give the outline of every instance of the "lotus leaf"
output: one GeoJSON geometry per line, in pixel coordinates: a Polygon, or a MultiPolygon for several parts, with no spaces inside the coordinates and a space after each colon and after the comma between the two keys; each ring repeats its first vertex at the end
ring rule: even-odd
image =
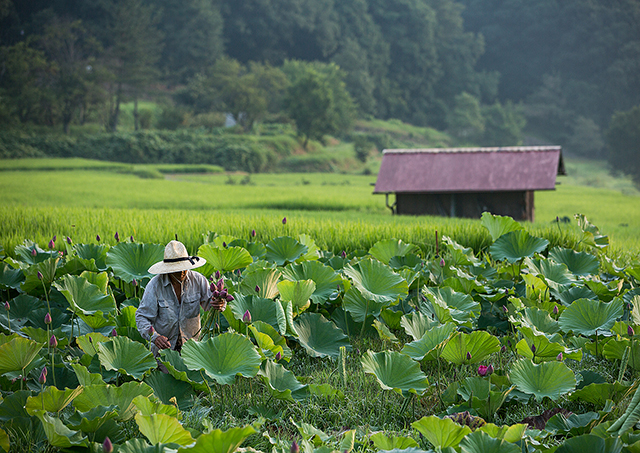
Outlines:
{"type": "Polygon", "coordinates": [[[308,386],[302,384],[298,381],[293,373],[285,368],[281,365],[277,364],[270,360],[266,360],[258,373],[267,385],[267,389],[272,396],[276,398],[289,401],[302,400],[308,397],[309,393],[308,386]]]}
{"type": "Polygon", "coordinates": [[[164,414],[173,417],[180,418],[177,407],[172,404],[165,404],[155,399],[152,401],[149,397],[143,396],[137,396],[133,401],[133,403],[136,407],[139,414],[146,416],[156,414],[164,414]]]}
{"type": "Polygon", "coordinates": [[[343,308],[350,313],[354,321],[361,323],[365,321],[368,316],[372,316],[376,317],[380,315],[382,309],[389,305],[389,301],[379,302],[369,299],[362,294],[356,286],[350,288],[345,294],[343,300],[343,308]]]}
{"type": "Polygon", "coordinates": [[[622,451],[623,445],[619,437],[602,438],[591,434],[585,434],[580,436],[574,437],[567,439],[560,445],[556,451],[556,453],[582,453],[586,452],[593,453],[619,453],[622,451]]]}
{"type": "Polygon", "coordinates": [[[495,439],[485,432],[478,430],[468,435],[461,441],[459,446],[462,453],[520,453],[522,449],[518,446],[501,439],[495,439]]]}
{"type": "Polygon", "coordinates": [[[375,258],[385,264],[389,264],[389,261],[395,256],[405,256],[410,253],[414,253],[418,251],[418,247],[413,244],[408,244],[398,239],[386,239],[377,242],[372,246],[368,253],[375,258]]]}
{"type": "Polygon", "coordinates": [[[96,373],[90,373],[86,367],[80,364],[70,364],[76,375],[80,385],[84,386],[95,385],[99,385],[104,383],[103,378],[100,374],[96,373]]]}
{"type": "Polygon", "coordinates": [[[534,361],[534,363],[539,363],[545,361],[557,360],[558,355],[562,352],[564,359],[571,359],[579,361],[582,359],[582,350],[573,350],[567,349],[561,339],[557,334],[550,338],[543,334],[538,334],[528,327],[522,327],[518,330],[525,337],[516,344],[516,349],[519,354],[534,361]],[[533,352],[532,347],[535,347],[535,353],[533,352]]]}
{"type": "Polygon", "coordinates": [[[184,411],[189,409],[193,406],[195,398],[195,394],[190,384],[176,379],[172,376],[158,371],[152,371],[149,375],[145,377],[144,382],[152,388],[156,397],[160,399],[165,404],[171,404],[171,399],[174,398],[179,409],[184,411]]]}
{"type": "Polygon", "coordinates": [[[135,318],[136,311],[136,307],[132,306],[120,306],[120,313],[115,317],[116,323],[117,328],[125,328],[129,327],[134,329],[137,328],[135,318]]]}
{"type": "Polygon", "coordinates": [[[309,394],[321,397],[328,398],[332,398],[336,397],[342,399],[345,397],[343,392],[333,387],[329,384],[324,383],[324,384],[308,384],[309,394]]]}
{"type": "Polygon", "coordinates": [[[401,320],[401,324],[407,334],[411,336],[415,340],[422,338],[425,333],[440,324],[436,321],[433,321],[428,317],[419,312],[415,312],[403,316],[401,320]]]}
{"type": "Polygon", "coordinates": [[[481,223],[489,232],[494,242],[502,236],[510,232],[523,230],[523,227],[512,218],[507,216],[494,215],[488,212],[483,212],[481,216],[481,223]]]}
{"type": "Polygon", "coordinates": [[[568,306],[572,304],[576,300],[584,298],[597,300],[598,298],[596,294],[590,289],[584,285],[579,285],[581,286],[576,286],[566,289],[558,294],[557,297],[562,303],[563,305],[568,306]]]}
{"type": "Polygon", "coordinates": [[[208,376],[220,384],[232,385],[237,375],[248,377],[254,377],[258,372],[261,360],[259,355],[254,346],[248,338],[240,334],[228,332],[203,342],[197,342],[191,339],[185,343],[182,349],[182,355],[185,365],[192,370],[204,370],[208,376]]]}
{"type": "Polygon", "coordinates": [[[571,274],[565,264],[556,264],[553,260],[545,259],[535,259],[527,258],[525,261],[526,265],[532,274],[543,276],[545,281],[549,287],[557,291],[562,291],[568,286],[574,283],[575,279],[572,273],[571,274]]]}
{"type": "Polygon", "coordinates": [[[406,281],[396,273],[392,271],[390,267],[376,260],[366,258],[353,265],[350,264],[345,267],[344,272],[347,276],[351,278],[355,287],[360,291],[365,298],[380,303],[395,303],[398,299],[405,298],[408,293],[408,286],[406,281]]]}
{"type": "Polygon", "coordinates": [[[314,240],[309,236],[305,234],[301,234],[298,238],[300,244],[307,247],[307,251],[296,260],[296,263],[301,263],[307,261],[314,261],[320,259],[320,251],[314,240]]]}
{"type": "Polygon", "coordinates": [[[580,414],[570,414],[567,418],[563,413],[559,413],[550,418],[545,427],[545,430],[551,433],[559,435],[570,434],[572,437],[589,432],[591,429],[592,422],[599,419],[599,414],[595,412],[588,412],[580,414]]]}
{"type": "Polygon", "coordinates": [[[17,259],[24,263],[31,265],[36,264],[52,257],[58,256],[58,251],[46,251],[40,248],[37,243],[26,239],[22,245],[17,245],[14,249],[14,253],[17,259]],[[35,257],[33,254],[34,250],[36,252],[35,257]]]}
{"type": "MultiPolygon", "coordinates": [[[[417,276],[416,272],[422,265],[422,259],[418,256],[414,254],[408,254],[404,256],[395,256],[390,259],[388,264],[392,269],[397,270],[402,269],[407,271],[411,271],[417,276]]],[[[412,282],[407,279],[403,274],[403,276],[410,286],[412,282]]]]}
{"type": "Polygon", "coordinates": [[[249,311],[252,321],[262,321],[274,327],[283,335],[286,331],[286,321],[284,309],[281,304],[270,299],[265,299],[255,295],[244,296],[240,294],[235,294],[235,299],[227,305],[231,310],[235,319],[241,320],[246,312],[249,311]]]}
{"type": "Polygon", "coordinates": [[[564,332],[572,332],[586,336],[596,335],[596,333],[605,334],[612,328],[617,318],[621,317],[623,313],[623,302],[619,299],[615,299],[608,303],[590,299],[579,299],[574,302],[564,310],[559,319],[560,326],[564,332]]]}
{"type": "Polygon", "coordinates": [[[470,334],[462,333],[458,333],[449,339],[442,352],[441,356],[445,359],[455,364],[470,364],[477,363],[483,360],[493,353],[498,352],[500,348],[500,343],[497,338],[485,331],[475,331],[470,334]]]}
{"type": "Polygon", "coordinates": [[[0,430],[0,448],[2,448],[7,453],[10,449],[10,443],[9,438],[5,430],[1,429],[0,430]]]}
{"type": "Polygon", "coordinates": [[[0,289],[5,290],[9,288],[18,289],[23,281],[24,281],[25,277],[21,269],[15,269],[7,264],[3,262],[0,265],[0,289]]]}
{"type": "Polygon", "coordinates": [[[382,450],[387,451],[396,449],[399,450],[404,450],[410,448],[419,448],[418,443],[413,439],[408,437],[398,436],[388,436],[381,432],[376,433],[371,435],[370,439],[378,450],[382,450]]]}
{"type": "Polygon", "coordinates": [[[156,368],[157,364],[152,353],[141,344],[126,337],[114,337],[110,341],[98,343],[98,349],[97,353],[101,363],[107,370],[115,370],[133,377],[139,380],[152,369],[156,368]]]}
{"type": "Polygon", "coordinates": [[[273,239],[266,244],[266,260],[275,263],[280,266],[295,262],[299,258],[308,251],[308,247],[302,244],[293,238],[288,236],[281,236],[273,239]]]}
{"type": "Polygon", "coordinates": [[[278,295],[277,283],[282,273],[276,269],[266,268],[261,268],[259,269],[251,270],[247,269],[243,275],[243,279],[239,287],[239,292],[244,295],[255,295],[262,298],[273,299],[278,295]]]}
{"type": "Polygon", "coordinates": [[[164,256],[164,245],[148,243],[144,244],[140,243],[120,242],[109,250],[107,254],[106,263],[113,271],[115,276],[130,284],[134,279],[141,284],[144,279],[153,277],[153,274],[149,273],[148,269],[155,263],[163,260],[164,256]]]}
{"type": "Polygon", "coordinates": [[[23,271],[25,278],[20,287],[22,291],[33,295],[42,294],[45,288],[49,290],[51,283],[55,279],[57,266],[60,260],[56,257],[53,257],[24,269],[23,271]],[[41,278],[37,277],[39,272],[42,277],[41,278]]]}
{"type": "Polygon", "coordinates": [[[532,236],[524,230],[512,231],[501,236],[490,246],[489,250],[493,258],[498,261],[506,260],[510,263],[514,263],[524,259],[526,257],[530,257],[545,250],[549,243],[549,241],[545,239],[532,236]]]}
{"type": "Polygon", "coordinates": [[[152,444],[165,443],[174,443],[180,445],[187,445],[192,444],[194,440],[191,435],[180,423],[176,418],[165,414],[161,414],[143,415],[139,413],[135,415],[135,419],[140,431],[152,444]]]}
{"type": "Polygon", "coordinates": [[[313,280],[316,286],[315,290],[311,296],[311,300],[318,305],[324,303],[337,292],[336,288],[342,281],[341,277],[331,268],[318,261],[306,261],[299,264],[291,264],[282,270],[284,278],[294,281],[299,280],[313,280]]]}
{"type": "Polygon", "coordinates": [[[21,337],[16,337],[0,346],[0,375],[11,372],[15,372],[24,370],[29,366],[43,346],[32,340],[21,337]]]}
{"type": "Polygon", "coordinates": [[[449,262],[455,266],[460,266],[479,265],[480,261],[474,256],[473,249],[464,247],[448,236],[443,236],[441,241],[445,244],[450,255],[449,262]]]}
{"type": "Polygon", "coordinates": [[[596,294],[596,295],[601,301],[608,302],[614,299],[618,294],[620,290],[619,286],[623,284],[623,280],[617,280],[611,281],[606,284],[599,281],[592,280],[588,280],[584,282],[588,288],[596,294]]]}
{"type": "Polygon", "coordinates": [[[109,250],[109,246],[102,244],[77,244],[72,247],[78,257],[84,260],[93,260],[98,270],[103,271],[107,269],[106,259],[107,261],[107,253],[109,250]]]}
{"type": "Polygon", "coordinates": [[[583,232],[583,237],[581,241],[582,242],[599,249],[605,249],[609,244],[609,240],[608,236],[600,234],[599,229],[594,225],[590,223],[584,215],[580,214],[575,214],[574,218],[575,217],[579,226],[583,232]]]}
{"type": "Polygon", "coordinates": [[[94,315],[98,313],[113,313],[116,309],[116,304],[113,296],[103,293],[98,286],[90,283],[84,277],[78,276],[66,275],[61,278],[61,282],[54,283],[54,285],[65,297],[69,303],[71,311],[77,314],[90,315],[94,315]]]}
{"type": "Polygon", "coordinates": [[[395,336],[387,326],[375,318],[373,321],[373,326],[377,331],[380,338],[384,341],[388,341],[394,343],[399,343],[399,339],[395,336]]]}
{"type": "Polygon", "coordinates": [[[138,438],[129,440],[125,443],[119,446],[118,453],[163,453],[166,451],[163,445],[159,444],[151,446],[144,439],[138,438]]]}
{"type": "Polygon", "coordinates": [[[574,389],[576,385],[576,381],[574,373],[562,362],[545,362],[536,365],[531,360],[523,359],[516,362],[512,367],[510,375],[512,383],[516,385],[519,390],[527,394],[534,395],[539,401],[548,396],[551,400],[556,400],[562,395],[574,389]]]}
{"type": "Polygon", "coordinates": [[[45,302],[35,297],[25,294],[21,294],[8,302],[11,310],[8,313],[5,309],[0,309],[0,323],[5,327],[6,331],[9,331],[9,318],[11,325],[11,330],[18,331],[25,326],[29,324],[34,325],[33,322],[32,317],[35,311],[43,308],[47,310],[45,302]]]}
{"type": "Polygon", "coordinates": [[[444,307],[448,309],[451,317],[457,324],[464,324],[479,316],[481,311],[480,304],[472,299],[469,295],[457,292],[448,287],[438,288],[425,287],[422,293],[434,306],[444,307]]]}
{"type": "Polygon", "coordinates": [[[549,253],[549,257],[558,263],[565,264],[570,272],[576,275],[582,276],[598,274],[599,270],[599,261],[595,256],[585,252],[580,252],[570,249],[555,247],[549,253]]]}
{"type": "Polygon", "coordinates": [[[402,328],[401,321],[405,315],[404,311],[398,310],[396,311],[389,307],[382,310],[380,316],[384,322],[390,329],[399,330],[402,328]]]}
{"type": "Polygon", "coordinates": [[[426,416],[410,425],[420,432],[436,448],[442,449],[450,447],[457,447],[462,440],[466,436],[471,433],[471,429],[467,426],[462,426],[447,418],[443,419],[436,416],[426,416]]]}
{"type": "Polygon", "coordinates": [[[283,360],[289,361],[291,359],[292,353],[286,342],[286,339],[270,325],[261,321],[255,321],[248,327],[259,348],[264,352],[269,351],[268,357],[273,359],[279,352],[283,360]]]}
{"type": "Polygon", "coordinates": [[[215,247],[210,244],[203,244],[198,250],[198,255],[207,260],[207,265],[211,267],[212,271],[204,274],[209,277],[213,271],[228,272],[246,267],[253,262],[253,258],[247,250],[241,247],[233,247],[223,248],[215,247]]]}
{"type": "Polygon", "coordinates": [[[64,425],[60,419],[49,416],[45,411],[41,410],[34,413],[40,420],[49,442],[52,446],[62,448],[68,448],[80,446],[83,447],[89,447],[89,442],[87,437],[82,435],[82,432],[71,430],[64,425]]]}
{"type": "Polygon", "coordinates": [[[0,404],[0,420],[5,429],[21,430],[32,430],[33,428],[32,419],[26,411],[25,406],[27,399],[32,393],[26,389],[8,394],[0,404]]]}
{"type": "Polygon", "coordinates": [[[73,400],[73,404],[77,410],[85,412],[100,405],[118,406],[119,410],[117,419],[121,421],[129,420],[135,413],[135,406],[132,400],[139,395],[148,396],[153,395],[153,389],[146,384],[132,381],[124,383],[118,387],[106,384],[85,386],[84,391],[73,400]]]}
{"type": "Polygon", "coordinates": [[[386,390],[392,390],[405,396],[411,393],[420,395],[424,393],[428,387],[428,381],[426,376],[420,369],[419,364],[406,355],[395,351],[384,351],[377,353],[367,351],[362,357],[362,363],[365,373],[373,374],[382,388],[386,390]]]}
{"type": "Polygon", "coordinates": [[[59,412],[69,404],[84,390],[81,386],[74,389],[70,389],[60,390],[53,386],[49,386],[42,392],[35,396],[28,398],[26,403],[25,408],[30,415],[36,415],[36,411],[43,410],[47,412],[59,412]]]}
{"type": "Polygon", "coordinates": [[[313,280],[298,280],[296,281],[284,280],[276,284],[282,300],[291,302],[295,311],[299,312],[306,309],[310,304],[310,297],[316,289],[315,284],[313,280]]]}
{"type": "Polygon", "coordinates": [[[294,324],[294,328],[300,343],[305,349],[308,354],[313,357],[329,357],[335,360],[338,356],[340,347],[344,345],[347,349],[351,349],[348,337],[338,328],[331,322],[327,320],[319,313],[305,313],[298,317],[294,324]]]}
{"type": "Polygon", "coordinates": [[[500,427],[492,423],[488,423],[478,428],[478,430],[486,433],[490,436],[497,439],[502,439],[508,442],[513,443],[519,442],[523,437],[528,426],[527,424],[504,425],[500,427]]]}
{"type": "Polygon", "coordinates": [[[440,355],[445,342],[447,341],[455,329],[455,325],[452,323],[448,323],[433,328],[425,333],[422,338],[407,344],[402,348],[402,353],[406,354],[415,360],[419,361],[426,357],[429,360],[437,359],[440,355]]]}
{"type": "Polygon", "coordinates": [[[99,271],[98,267],[95,265],[95,261],[91,260],[86,260],[81,258],[77,256],[73,256],[68,258],[62,266],[57,268],[56,273],[56,277],[60,277],[67,274],[77,275],[85,273],[94,273],[99,271]]]}
{"type": "MultiPolygon", "coordinates": [[[[98,406],[86,412],[81,412],[77,411],[70,417],[66,421],[67,426],[73,429],[86,433],[93,433],[99,430],[103,425],[117,416],[117,406],[98,406]]],[[[113,442],[114,438],[110,437],[110,438],[113,442]]]]}
{"type": "Polygon", "coordinates": [[[244,427],[232,428],[226,431],[222,431],[217,428],[209,433],[203,434],[198,437],[194,446],[187,448],[180,448],[177,453],[231,453],[235,452],[245,439],[256,432],[255,428],[249,425],[244,427]]]}
{"type": "Polygon", "coordinates": [[[198,371],[193,371],[187,368],[180,354],[176,351],[166,349],[160,351],[160,355],[164,360],[161,361],[167,368],[170,375],[176,379],[190,384],[196,391],[208,391],[208,385],[204,380],[203,374],[198,371]]]}

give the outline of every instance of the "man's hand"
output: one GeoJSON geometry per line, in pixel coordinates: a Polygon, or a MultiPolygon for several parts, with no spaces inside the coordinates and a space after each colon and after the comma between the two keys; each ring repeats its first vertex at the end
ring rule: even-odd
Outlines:
{"type": "Polygon", "coordinates": [[[226,301],[222,299],[214,298],[212,298],[209,302],[209,309],[224,311],[226,307],[226,301]]]}
{"type": "Polygon", "coordinates": [[[167,337],[165,336],[159,335],[155,340],[154,342],[158,349],[167,349],[171,347],[171,345],[167,337]]]}

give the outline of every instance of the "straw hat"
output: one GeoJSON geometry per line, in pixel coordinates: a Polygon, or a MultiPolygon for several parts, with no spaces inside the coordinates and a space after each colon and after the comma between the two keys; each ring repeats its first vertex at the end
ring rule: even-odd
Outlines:
{"type": "Polygon", "coordinates": [[[206,259],[195,256],[189,256],[185,246],[180,242],[172,239],[166,246],[164,252],[164,260],[156,263],[149,268],[148,272],[152,274],[165,274],[197,268],[205,264],[206,259]]]}

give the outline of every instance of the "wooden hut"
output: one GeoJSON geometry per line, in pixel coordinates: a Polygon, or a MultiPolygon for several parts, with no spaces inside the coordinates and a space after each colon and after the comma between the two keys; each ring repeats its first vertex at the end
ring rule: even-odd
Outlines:
{"type": "Polygon", "coordinates": [[[397,149],[385,150],[375,186],[374,194],[386,194],[387,205],[395,214],[426,215],[477,218],[485,211],[500,215],[509,216],[517,220],[534,220],[534,190],[555,190],[556,175],[566,175],[560,146],[521,146],[513,147],[408,149],[397,149]],[[395,203],[389,205],[389,194],[395,194],[395,203]]]}

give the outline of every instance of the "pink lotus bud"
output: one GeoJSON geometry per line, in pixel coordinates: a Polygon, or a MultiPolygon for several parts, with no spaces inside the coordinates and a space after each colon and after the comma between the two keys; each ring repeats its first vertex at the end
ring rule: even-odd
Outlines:
{"type": "Polygon", "coordinates": [[[225,298],[226,301],[229,302],[233,301],[234,299],[235,298],[231,295],[227,295],[225,298]]]}
{"type": "Polygon", "coordinates": [[[58,344],[58,342],[54,334],[50,338],[49,342],[49,346],[53,348],[56,348],[58,344]]]}
{"type": "Polygon", "coordinates": [[[300,451],[300,449],[296,441],[294,440],[292,444],[290,449],[290,453],[299,453],[300,451]]]}
{"type": "Polygon", "coordinates": [[[49,312],[45,315],[45,316],[44,320],[45,324],[51,324],[52,320],[52,318],[49,312]]]}
{"type": "Polygon", "coordinates": [[[559,361],[563,361],[563,353],[561,352],[557,355],[556,359],[559,361]]]}
{"type": "Polygon", "coordinates": [[[252,323],[251,322],[251,315],[248,309],[244,314],[242,319],[243,323],[248,324],[252,323]]]}
{"type": "Polygon", "coordinates": [[[341,253],[341,255],[342,259],[346,259],[346,251],[343,250],[341,253]]]}
{"type": "Polygon", "coordinates": [[[115,328],[113,328],[111,332],[111,336],[114,337],[118,336],[117,335],[117,332],[115,328]]]}
{"type": "Polygon", "coordinates": [[[40,280],[44,279],[43,278],[43,276],[41,272],[39,271],[37,271],[37,278],[40,280]]]}
{"type": "Polygon", "coordinates": [[[220,272],[221,271],[216,271],[215,274],[215,279],[216,281],[220,280],[221,275],[220,272]]]}
{"type": "Polygon", "coordinates": [[[116,230],[114,237],[117,243],[118,241],[119,243],[119,235],[117,231],[116,230]]]}
{"type": "Polygon", "coordinates": [[[54,235],[52,239],[54,242],[57,240],[57,235],[54,235]]]}
{"type": "Polygon", "coordinates": [[[214,298],[218,298],[220,297],[220,293],[217,289],[212,292],[212,297],[214,298]]]}
{"type": "Polygon", "coordinates": [[[130,242],[132,242],[133,244],[134,240],[133,236],[130,236],[130,242]]]}
{"type": "Polygon", "coordinates": [[[99,233],[96,237],[97,242],[100,242],[101,240],[99,233]]]}
{"type": "Polygon", "coordinates": [[[631,337],[635,335],[634,329],[633,329],[631,325],[629,325],[627,331],[628,335],[631,337]]]}
{"type": "Polygon", "coordinates": [[[137,286],[137,282],[136,279],[133,279],[132,282],[132,284],[134,287],[137,286]]]}
{"type": "Polygon", "coordinates": [[[507,349],[507,347],[503,345],[500,350],[501,352],[502,353],[506,353],[507,349]]]}
{"type": "Polygon", "coordinates": [[[255,237],[256,235],[256,233],[255,229],[252,229],[251,234],[252,237],[255,237]]]}
{"type": "Polygon", "coordinates": [[[504,304],[502,307],[503,312],[506,314],[508,313],[508,310],[506,306],[504,304]]]}
{"type": "Polygon", "coordinates": [[[48,245],[49,249],[53,249],[55,246],[55,242],[53,239],[49,241],[48,245]]]}
{"type": "Polygon", "coordinates": [[[557,315],[559,311],[558,308],[558,306],[556,305],[554,305],[553,312],[554,315],[557,315]]]}
{"type": "Polygon", "coordinates": [[[287,220],[285,216],[282,220],[282,224],[285,225],[287,222],[287,220]]]}
{"type": "Polygon", "coordinates": [[[112,453],[113,451],[113,445],[108,436],[106,437],[105,438],[103,444],[103,452],[106,453],[112,453]]]}
{"type": "Polygon", "coordinates": [[[91,336],[89,336],[88,339],[89,343],[92,344],[93,344],[93,340],[91,336]]]}
{"type": "Polygon", "coordinates": [[[281,358],[281,353],[280,351],[276,354],[275,359],[277,361],[279,361],[281,358]]]}
{"type": "Polygon", "coordinates": [[[442,257],[440,261],[440,266],[444,266],[443,267],[445,266],[445,261],[442,257]]]}
{"type": "Polygon", "coordinates": [[[223,248],[226,248],[227,246],[226,242],[223,242],[222,244],[223,248]]]}
{"type": "Polygon", "coordinates": [[[487,374],[491,375],[492,373],[493,375],[494,369],[493,365],[490,364],[487,368],[487,374]]]}
{"type": "Polygon", "coordinates": [[[487,375],[487,373],[488,367],[484,365],[480,365],[478,368],[478,374],[483,377],[487,375]]]}
{"type": "Polygon", "coordinates": [[[223,279],[219,279],[216,286],[219,291],[222,291],[224,287],[224,283],[223,279]]]}
{"type": "Polygon", "coordinates": [[[153,326],[150,326],[148,330],[149,335],[150,337],[153,336],[154,332],[154,330],[153,326]]]}
{"type": "Polygon", "coordinates": [[[72,244],[72,241],[70,237],[68,235],[66,238],[67,243],[70,245],[72,244]]]}
{"type": "Polygon", "coordinates": [[[536,349],[535,345],[531,345],[531,349],[532,353],[534,353],[535,355],[536,349]]]}
{"type": "Polygon", "coordinates": [[[37,256],[37,252],[35,248],[33,250],[32,248],[31,254],[34,258],[35,257],[37,256]]]}
{"type": "Polygon", "coordinates": [[[41,384],[45,384],[46,382],[47,372],[47,368],[45,367],[44,366],[40,374],[38,381],[41,384]]]}
{"type": "Polygon", "coordinates": [[[467,352],[466,354],[466,358],[469,362],[470,361],[472,357],[470,353],[471,352],[467,352]]]}
{"type": "Polygon", "coordinates": [[[4,307],[8,312],[10,309],[10,305],[8,301],[5,301],[4,303],[4,307]]]}
{"type": "Polygon", "coordinates": [[[260,287],[257,285],[256,284],[255,291],[257,293],[261,292],[260,291],[260,287]]]}

